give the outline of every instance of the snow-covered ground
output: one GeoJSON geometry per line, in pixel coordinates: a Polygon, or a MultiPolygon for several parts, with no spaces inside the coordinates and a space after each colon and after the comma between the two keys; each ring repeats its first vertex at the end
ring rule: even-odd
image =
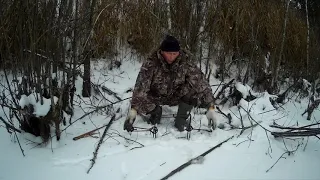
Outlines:
{"type": "MultiPolygon", "coordinates": [[[[61,140],[57,142],[55,138],[45,146],[37,146],[36,142],[41,142],[40,138],[26,133],[18,134],[19,140],[26,156],[23,156],[15,137],[7,132],[5,128],[0,127],[0,180],[19,180],[23,179],[32,180],[68,180],[72,179],[83,180],[95,179],[130,180],[143,180],[160,179],[182,164],[199,155],[233,135],[233,138],[204,157],[203,161],[196,162],[170,178],[175,180],[196,179],[202,180],[225,179],[320,179],[320,143],[318,138],[314,137],[307,138],[275,139],[270,133],[265,131],[261,126],[271,131],[278,131],[268,126],[275,122],[280,125],[289,126],[310,124],[320,120],[320,109],[314,111],[311,121],[306,121],[306,116],[302,117],[301,115],[307,106],[307,100],[297,102],[293,99],[277,110],[271,105],[269,99],[270,95],[266,93],[260,93],[258,99],[248,102],[242,99],[239,104],[250,112],[250,116],[261,125],[252,129],[248,129],[239,137],[240,130],[231,130],[227,124],[224,130],[218,129],[211,133],[205,132],[192,131],[190,140],[185,139],[187,132],[177,132],[173,127],[173,120],[172,115],[177,111],[177,107],[164,107],[162,122],[158,127],[159,131],[155,140],[149,132],[134,132],[130,134],[123,130],[123,123],[130,104],[130,99],[116,104],[111,110],[111,114],[120,108],[115,121],[111,126],[99,150],[96,162],[88,175],[87,172],[90,166],[94,151],[104,130],[103,127],[95,137],[89,137],[74,141],[72,138],[108,123],[111,117],[104,111],[100,111],[75,122],[62,133],[61,140]],[[292,155],[284,154],[285,152],[295,150],[298,145],[299,147],[292,155]]],[[[104,62],[100,61],[92,64],[92,83],[106,86],[117,93],[122,99],[131,97],[132,93],[126,90],[133,88],[141,63],[127,61],[122,64],[121,69],[108,70],[104,62]]],[[[91,102],[99,106],[110,103],[95,93],[96,98],[81,98],[82,80],[77,79],[77,92],[79,96],[75,98],[75,113],[72,121],[76,120],[84,114],[92,110],[91,102]]],[[[223,112],[231,114],[233,126],[240,126],[239,117],[243,117],[245,127],[251,125],[248,113],[241,108],[224,106],[220,107],[223,112]]],[[[208,128],[205,115],[200,113],[205,110],[194,110],[192,114],[192,124],[194,128],[208,128]]],[[[151,127],[139,117],[134,124],[139,127],[151,127]]],[[[238,83],[237,87],[244,95],[249,88],[238,83]]],[[[217,113],[219,123],[224,124],[228,119],[217,113]]],[[[114,102],[118,99],[104,93],[109,100],[114,102]]],[[[21,104],[34,100],[24,98],[21,104]]],[[[219,84],[216,80],[212,79],[210,84],[219,84]]],[[[0,116],[4,116],[2,109],[0,116]]],[[[62,124],[61,129],[66,128],[62,124]]]]}

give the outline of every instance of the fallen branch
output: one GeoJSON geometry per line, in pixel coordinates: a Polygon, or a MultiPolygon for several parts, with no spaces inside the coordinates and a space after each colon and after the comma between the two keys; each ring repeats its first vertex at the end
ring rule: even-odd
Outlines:
{"type": "Polygon", "coordinates": [[[285,158],[283,157],[284,155],[290,153],[287,151],[283,153],[271,167],[267,170],[265,171],[268,172],[278,163],[278,162],[281,158],[285,158]]]}
{"type": "Polygon", "coordinates": [[[193,162],[197,160],[202,158],[214,150],[219,147],[226,142],[233,138],[235,136],[232,136],[230,137],[217,145],[211,148],[202,154],[198,156],[195,158],[194,158],[183,164],[169,173],[169,174],[162,178],[161,179],[161,180],[165,180],[169,178],[177,173],[181,171],[190,165],[194,163],[193,162]]]}
{"type": "MultiPolygon", "coordinates": [[[[88,132],[82,134],[73,138],[74,141],[84,138],[92,136],[94,133],[95,132],[98,130],[99,130],[108,125],[109,124],[106,124],[98,128],[92,130],[88,132]]],[[[117,120],[119,118],[116,119],[114,120],[117,120]]],[[[120,118],[122,117],[118,117],[120,118]]]]}
{"type": "Polygon", "coordinates": [[[106,135],[108,130],[112,124],[115,119],[116,115],[115,113],[111,118],[104,131],[103,134],[100,139],[96,149],[95,148],[95,152],[92,154],[94,155],[92,159],[89,161],[91,161],[91,165],[88,170],[87,173],[89,173],[93,166],[94,166],[96,158],[97,158],[98,151],[100,147],[101,143],[102,145],[103,140],[106,135]]]}
{"type": "MultiPolygon", "coordinates": [[[[315,124],[306,125],[299,128],[302,128],[309,127],[317,125],[320,125],[320,123],[313,123],[315,124]]],[[[293,130],[288,130],[291,131],[293,130]]]]}
{"type": "Polygon", "coordinates": [[[298,132],[271,132],[271,133],[275,138],[280,137],[299,137],[304,136],[302,137],[309,136],[315,136],[320,134],[320,131],[315,132],[311,131],[302,131],[298,132]]]}
{"type": "Polygon", "coordinates": [[[291,132],[296,130],[300,130],[313,131],[317,131],[315,132],[320,131],[320,128],[314,128],[300,127],[285,127],[277,125],[270,125],[270,127],[281,129],[287,129],[292,130],[287,132],[291,132]]]}
{"type": "Polygon", "coordinates": [[[233,127],[233,129],[241,129],[241,131],[239,135],[237,136],[240,137],[243,133],[244,131],[248,129],[252,129],[258,126],[257,122],[256,124],[254,124],[250,126],[238,128],[239,127],[233,127]]]}
{"type": "Polygon", "coordinates": [[[320,134],[320,128],[308,128],[308,127],[316,125],[319,125],[320,123],[316,123],[314,124],[313,124],[301,127],[285,127],[278,125],[270,125],[270,127],[275,128],[288,130],[289,131],[281,132],[271,132],[271,133],[275,138],[280,137],[296,137],[303,136],[301,137],[310,136],[316,136],[320,134]]]}
{"type": "Polygon", "coordinates": [[[78,140],[82,138],[88,137],[93,135],[95,131],[96,131],[103,128],[104,127],[108,125],[108,124],[104,125],[103,126],[90,131],[82,134],[73,138],[74,141],[78,140]]]}
{"type": "Polygon", "coordinates": [[[101,85],[102,90],[106,92],[110,95],[112,95],[118,99],[119,101],[123,100],[118,96],[118,94],[114,92],[105,86],[101,85]]]}

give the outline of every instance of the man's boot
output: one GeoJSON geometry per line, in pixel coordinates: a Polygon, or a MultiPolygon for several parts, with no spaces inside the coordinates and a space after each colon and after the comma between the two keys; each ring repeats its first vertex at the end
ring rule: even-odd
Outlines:
{"type": "Polygon", "coordinates": [[[182,132],[183,130],[184,132],[186,125],[187,127],[187,119],[191,110],[192,110],[193,106],[185,103],[181,102],[178,107],[178,110],[177,115],[175,119],[175,126],[178,130],[182,132]]]}

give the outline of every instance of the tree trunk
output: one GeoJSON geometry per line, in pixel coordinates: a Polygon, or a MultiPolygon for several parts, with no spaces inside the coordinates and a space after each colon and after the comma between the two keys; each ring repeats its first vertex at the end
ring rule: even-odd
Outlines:
{"type": "Polygon", "coordinates": [[[67,83],[69,87],[68,89],[70,93],[70,103],[73,108],[74,92],[75,86],[74,88],[76,77],[76,67],[78,58],[79,46],[78,48],[79,37],[79,33],[78,29],[79,29],[78,25],[78,20],[79,4],[79,0],[75,0],[74,24],[72,25],[74,26],[73,33],[73,40],[72,49],[73,53],[72,62],[72,85],[69,85],[70,83],[68,78],[67,83]]]}
{"type": "Polygon", "coordinates": [[[166,0],[167,12],[167,16],[168,30],[169,34],[171,32],[172,26],[171,14],[170,5],[170,0],[166,0]]]}
{"type": "Polygon", "coordinates": [[[276,67],[272,68],[274,69],[274,76],[273,76],[271,84],[272,86],[273,91],[277,91],[278,90],[277,83],[278,78],[280,69],[280,64],[282,60],[282,55],[284,47],[285,40],[286,36],[286,29],[288,18],[288,12],[291,0],[287,0],[287,3],[285,17],[284,22],[283,33],[281,45],[279,56],[279,57],[276,67]]]}
{"type": "Polygon", "coordinates": [[[84,68],[83,85],[82,96],[85,97],[90,97],[91,95],[91,88],[90,71],[90,59],[87,55],[86,58],[84,62],[84,68]]]}
{"type": "MultiPolygon", "coordinates": [[[[90,6],[90,12],[89,23],[88,23],[90,28],[89,29],[88,38],[89,36],[89,42],[88,46],[84,47],[87,49],[85,54],[84,69],[83,85],[82,96],[85,97],[90,97],[91,95],[91,81],[90,77],[91,73],[90,68],[91,65],[90,60],[92,52],[91,47],[92,49],[91,36],[91,29],[93,29],[93,21],[94,9],[96,0],[92,0],[90,6]]],[[[119,42],[118,45],[119,47],[119,42]]],[[[122,18],[121,16],[120,18],[122,18]]],[[[118,46],[117,48],[119,48],[118,46]]],[[[121,19],[120,20],[121,22],[121,19]]]]}
{"type": "Polygon", "coordinates": [[[306,67],[307,77],[310,78],[309,75],[310,75],[309,66],[309,35],[310,37],[309,30],[309,25],[308,10],[308,0],[305,0],[306,17],[307,25],[307,40],[306,55],[306,67]]]}

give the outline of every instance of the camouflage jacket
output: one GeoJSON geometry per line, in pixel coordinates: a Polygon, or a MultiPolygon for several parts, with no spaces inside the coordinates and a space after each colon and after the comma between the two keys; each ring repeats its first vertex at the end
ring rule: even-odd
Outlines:
{"type": "Polygon", "coordinates": [[[213,97],[212,90],[204,75],[194,62],[192,63],[189,55],[182,50],[177,58],[172,64],[168,64],[160,53],[160,50],[157,50],[143,63],[137,78],[133,93],[131,104],[131,108],[134,108],[140,114],[144,114],[153,110],[156,105],[176,105],[184,99],[192,99],[193,103],[188,103],[195,106],[204,107],[208,107],[213,101],[213,97]]]}

